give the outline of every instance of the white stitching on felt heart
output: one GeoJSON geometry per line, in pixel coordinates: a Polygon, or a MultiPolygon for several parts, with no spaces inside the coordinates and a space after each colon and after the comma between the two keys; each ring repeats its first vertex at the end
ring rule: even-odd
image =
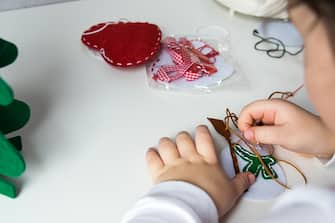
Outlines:
{"type": "Polygon", "coordinates": [[[96,30],[89,32],[88,31],[88,30],[83,33],[83,35],[89,35],[97,33],[103,30],[109,26],[109,25],[116,24],[115,22],[108,22],[106,23],[100,23],[91,27],[89,30],[92,29],[97,26],[104,24],[104,26],[96,30]]]}
{"type": "MultiPolygon", "coordinates": [[[[134,63],[127,63],[125,64],[118,62],[113,61],[113,60],[105,55],[105,51],[103,48],[99,49],[97,45],[92,45],[85,37],[85,36],[97,33],[103,30],[109,26],[110,25],[123,23],[125,22],[117,22],[119,23],[112,22],[108,22],[106,23],[100,23],[91,27],[86,31],[82,34],[82,41],[89,46],[91,46],[96,49],[100,51],[101,56],[110,63],[116,66],[126,66],[126,67],[134,65],[134,63]],[[94,29],[94,27],[104,24],[104,26],[96,30],[89,32],[89,30],[94,29]]],[[[160,27],[157,27],[158,35],[156,42],[156,43],[153,49],[150,53],[150,55],[141,60],[136,61],[135,65],[136,64],[139,64],[144,62],[150,59],[150,56],[152,56],[157,50],[160,45],[162,34],[159,28],[160,27]]],[[[148,24],[150,23],[145,23],[148,24]]]]}

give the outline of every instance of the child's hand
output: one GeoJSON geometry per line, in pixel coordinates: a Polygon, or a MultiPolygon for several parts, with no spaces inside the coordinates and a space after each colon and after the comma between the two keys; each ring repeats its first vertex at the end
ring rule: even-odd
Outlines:
{"type": "Polygon", "coordinates": [[[227,213],[234,205],[238,199],[248,188],[255,180],[255,176],[250,173],[241,173],[231,180],[227,176],[219,164],[214,144],[207,126],[198,126],[196,130],[195,140],[186,132],[179,133],[176,137],[176,144],[170,138],[162,138],[159,143],[158,150],[153,149],[149,149],[146,156],[149,169],[152,177],[155,183],[166,181],[176,180],[188,182],[198,186],[208,193],[215,203],[220,217],[227,213]]]}
{"type": "Polygon", "coordinates": [[[242,109],[238,122],[239,128],[247,139],[255,143],[272,144],[276,144],[288,149],[298,152],[316,155],[323,157],[329,157],[334,153],[335,145],[334,134],[329,131],[326,126],[319,117],[312,114],[294,104],[283,100],[275,99],[271,100],[262,100],[251,103],[242,109]],[[259,126],[255,125],[257,123],[262,123],[263,125],[259,126]]]}

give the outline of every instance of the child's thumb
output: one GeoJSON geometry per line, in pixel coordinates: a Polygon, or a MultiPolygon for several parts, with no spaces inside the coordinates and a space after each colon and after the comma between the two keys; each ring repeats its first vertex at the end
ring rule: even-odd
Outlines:
{"type": "Polygon", "coordinates": [[[254,126],[244,131],[244,137],[250,141],[254,143],[271,144],[282,144],[281,141],[282,138],[285,133],[285,131],[282,126],[254,126]]]}
{"type": "Polygon", "coordinates": [[[232,181],[233,184],[237,194],[236,193],[237,197],[240,197],[255,181],[256,179],[254,174],[247,172],[243,172],[245,173],[241,173],[235,176],[232,181]]]}

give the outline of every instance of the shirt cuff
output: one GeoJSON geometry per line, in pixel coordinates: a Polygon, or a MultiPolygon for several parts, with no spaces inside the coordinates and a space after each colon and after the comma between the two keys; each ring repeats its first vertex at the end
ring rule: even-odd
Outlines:
{"type": "Polygon", "coordinates": [[[328,168],[335,168],[335,155],[334,153],[330,159],[318,158],[323,165],[328,168]]]}
{"type": "Polygon", "coordinates": [[[192,184],[180,181],[168,181],[156,185],[150,190],[148,194],[138,201],[135,205],[125,216],[122,222],[124,223],[137,222],[169,222],[198,223],[217,223],[219,218],[216,207],[213,201],[207,193],[198,187],[192,184]]]}
{"type": "Polygon", "coordinates": [[[290,223],[300,222],[309,223],[321,222],[323,223],[334,222],[335,214],[334,212],[335,208],[335,191],[310,186],[293,189],[285,194],[274,204],[270,213],[263,223],[283,223],[281,222],[290,223]]]}

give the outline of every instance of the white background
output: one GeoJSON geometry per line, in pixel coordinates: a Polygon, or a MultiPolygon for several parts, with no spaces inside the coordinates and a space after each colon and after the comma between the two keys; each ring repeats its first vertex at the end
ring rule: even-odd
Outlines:
{"type": "Polygon", "coordinates": [[[14,9],[19,8],[30,7],[39,5],[43,5],[48,4],[57,3],[69,1],[74,1],[72,0],[1,0],[0,3],[0,11],[14,9]]]}
{"type": "MultiPolygon", "coordinates": [[[[22,188],[18,198],[13,200],[0,195],[0,222],[21,223],[97,222],[102,223],[119,222],[122,215],[142,195],[150,188],[151,183],[145,166],[144,155],[147,148],[156,144],[160,136],[174,136],[179,130],[187,130],[192,132],[197,124],[208,124],[206,116],[223,118],[226,106],[238,113],[244,105],[254,100],[265,98],[274,90],[292,90],[303,81],[303,66],[302,56],[295,57],[287,56],[282,59],[273,59],[260,52],[253,51],[253,45],[256,40],[252,35],[252,30],[257,27],[259,20],[243,16],[230,17],[227,11],[213,1],[198,0],[170,1],[144,0],[140,1],[122,0],[90,0],[0,13],[0,36],[17,44],[20,51],[17,61],[0,72],[16,91],[16,97],[30,104],[32,111],[31,122],[21,131],[24,141],[23,151],[27,165],[27,171],[15,182],[22,188]],[[235,58],[239,65],[240,72],[239,79],[223,86],[222,90],[209,94],[187,94],[155,91],[147,86],[144,67],[129,69],[117,69],[90,55],[80,41],[81,33],[95,23],[106,21],[116,21],[122,18],[126,18],[131,21],[149,21],[160,26],[164,34],[192,34],[199,26],[220,25],[230,31],[235,58]]],[[[311,184],[329,185],[335,182],[334,173],[321,167],[319,161],[298,156],[281,150],[279,155],[296,163],[306,174],[311,184]]],[[[227,217],[229,222],[257,222],[266,212],[273,202],[254,202],[242,200],[234,211],[227,217]]],[[[305,92],[301,91],[293,101],[308,109],[312,109],[305,92]]],[[[294,171],[284,166],[289,176],[288,180],[291,185],[301,184],[302,180],[294,171]]],[[[220,149],[224,144],[222,139],[213,131],[220,149]]]]}

